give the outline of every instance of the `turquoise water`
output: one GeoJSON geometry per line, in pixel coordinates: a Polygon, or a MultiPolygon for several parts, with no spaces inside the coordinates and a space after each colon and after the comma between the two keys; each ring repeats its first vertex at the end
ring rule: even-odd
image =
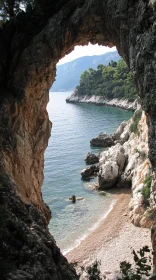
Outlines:
{"type": "Polygon", "coordinates": [[[49,228],[60,248],[65,252],[78,245],[91,231],[95,229],[113,205],[113,200],[110,195],[106,198],[97,192],[92,190],[91,185],[98,179],[82,182],[80,172],[86,165],[83,159],[90,150],[98,155],[100,148],[90,148],[90,139],[96,136],[101,132],[111,133],[114,132],[121,122],[128,119],[132,116],[132,112],[116,108],[84,104],[71,104],[64,101],[72,92],[51,92],[47,109],[49,113],[49,117],[53,124],[52,129],[52,134],[47,148],[45,154],[45,165],[44,174],[45,178],[42,190],[44,199],[50,207],[52,211],[52,217],[49,228]],[[77,204],[72,204],[68,198],[73,194],[84,197],[84,200],[77,201],[77,204]]]}

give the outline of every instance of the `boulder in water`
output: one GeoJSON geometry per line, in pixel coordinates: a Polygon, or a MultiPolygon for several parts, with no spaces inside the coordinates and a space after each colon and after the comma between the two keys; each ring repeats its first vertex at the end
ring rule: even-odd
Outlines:
{"type": "Polygon", "coordinates": [[[95,138],[91,139],[90,144],[93,146],[97,146],[108,147],[112,147],[110,146],[114,145],[113,135],[112,137],[112,135],[108,135],[103,133],[101,133],[95,138]]]}
{"type": "Polygon", "coordinates": [[[88,153],[85,159],[83,159],[87,162],[85,163],[92,164],[100,162],[99,161],[99,157],[94,154],[90,152],[88,152],[88,153]]]}
{"type": "Polygon", "coordinates": [[[81,174],[82,178],[87,178],[94,175],[95,176],[96,176],[99,170],[99,167],[95,165],[90,165],[92,166],[87,167],[81,171],[81,174]]]}

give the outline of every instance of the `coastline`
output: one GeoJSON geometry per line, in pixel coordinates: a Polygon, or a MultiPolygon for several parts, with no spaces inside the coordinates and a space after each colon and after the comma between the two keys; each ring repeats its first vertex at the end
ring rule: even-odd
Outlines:
{"type": "Polygon", "coordinates": [[[69,103],[85,103],[90,104],[101,105],[115,107],[122,109],[133,111],[135,111],[137,107],[137,101],[135,101],[131,102],[126,99],[121,99],[115,98],[111,100],[104,99],[106,98],[102,96],[91,95],[93,96],[86,96],[88,95],[83,96],[79,96],[75,94],[75,91],[71,96],[67,97],[66,102],[69,103]]]}
{"type": "Polygon", "coordinates": [[[115,272],[119,270],[119,266],[120,262],[125,260],[132,261],[131,248],[138,250],[145,245],[151,247],[150,236],[150,230],[148,229],[138,228],[131,224],[130,220],[128,216],[128,206],[130,199],[131,195],[129,190],[125,189],[123,190],[113,191],[116,201],[112,209],[106,217],[93,232],[82,241],[79,246],[78,246],[71,251],[65,255],[69,262],[76,262],[80,265],[88,265],[95,261],[96,259],[101,261],[101,269],[102,273],[106,274],[108,273],[111,280],[115,272]]]}

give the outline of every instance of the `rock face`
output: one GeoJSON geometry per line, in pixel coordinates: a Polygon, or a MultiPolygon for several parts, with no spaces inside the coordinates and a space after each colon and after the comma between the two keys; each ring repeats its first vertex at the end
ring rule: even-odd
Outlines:
{"type": "Polygon", "coordinates": [[[91,139],[90,144],[94,146],[110,147],[111,146],[115,143],[114,142],[112,135],[108,135],[103,133],[100,133],[99,136],[98,136],[95,138],[91,139]]]}
{"type": "Polygon", "coordinates": [[[87,162],[85,163],[92,164],[100,162],[99,161],[99,157],[94,154],[90,152],[88,152],[88,153],[85,159],[83,159],[87,162]]]}
{"type": "Polygon", "coordinates": [[[47,279],[54,279],[58,280],[63,279],[69,280],[77,279],[75,271],[68,263],[65,257],[63,257],[54,239],[49,232],[47,221],[43,213],[36,208],[32,203],[24,203],[16,193],[14,183],[10,181],[7,176],[1,176],[0,181],[0,225],[1,223],[0,238],[1,249],[0,252],[0,279],[5,280],[10,280],[19,279],[23,280],[36,279],[40,280],[47,279]]]}
{"type": "Polygon", "coordinates": [[[153,201],[152,185],[151,184],[153,175],[151,169],[151,164],[148,157],[148,128],[146,122],[146,117],[144,111],[140,120],[138,123],[138,129],[135,133],[131,131],[134,126],[134,117],[124,125],[124,129],[119,128],[117,131],[123,131],[119,138],[118,143],[107,150],[101,153],[99,161],[99,190],[104,189],[112,187],[115,185],[120,186],[125,186],[130,185],[132,189],[132,198],[129,207],[130,214],[130,218],[132,222],[135,226],[145,227],[150,228],[154,226],[155,220],[154,216],[156,207],[155,204],[150,206],[150,201],[153,201]],[[124,135],[128,135],[128,139],[123,140],[124,139],[124,135]],[[148,177],[148,187],[146,182],[148,177]],[[122,139],[122,145],[120,143],[122,139]]]}
{"type": "Polygon", "coordinates": [[[126,158],[125,153],[123,147],[119,144],[115,145],[117,146],[111,148],[108,150],[101,153],[99,163],[100,168],[99,171],[99,190],[104,189],[112,187],[115,185],[122,172],[124,168],[126,158]]]}
{"type": "Polygon", "coordinates": [[[81,173],[82,178],[86,179],[84,178],[90,178],[88,177],[97,175],[98,170],[99,172],[99,167],[95,165],[92,165],[88,167],[83,169],[81,172],[81,173]]]}
{"type": "MultiPolygon", "coordinates": [[[[0,174],[6,174],[9,178],[9,182],[14,182],[13,189],[24,205],[18,204],[19,212],[12,206],[11,217],[16,217],[16,221],[20,223],[22,207],[27,204],[32,205],[39,216],[42,212],[47,222],[50,218],[50,212],[42,200],[41,187],[43,181],[44,151],[47,145],[51,127],[46,110],[48,99],[48,90],[55,79],[56,71],[56,64],[60,59],[73,50],[75,45],[85,45],[89,42],[105,46],[116,46],[120,54],[130,67],[133,74],[142,106],[146,113],[148,128],[149,156],[152,164],[153,178],[150,204],[153,210],[156,200],[156,182],[155,178],[156,162],[156,91],[156,59],[155,54],[156,26],[155,22],[156,14],[155,1],[138,0],[134,1],[123,0],[117,1],[113,0],[81,1],[75,0],[61,1],[35,0],[32,13],[21,13],[10,22],[6,23],[0,30],[0,87],[1,91],[0,102],[0,174]]],[[[68,274],[67,267],[62,268],[61,273],[58,259],[54,258],[56,246],[52,248],[53,254],[49,259],[52,269],[43,279],[66,279],[68,274]]],[[[27,273],[27,269],[22,263],[21,257],[14,270],[14,276],[27,273]]],[[[17,251],[21,255],[24,251],[23,258],[29,253],[29,260],[33,254],[24,241],[17,251]]],[[[10,189],[8,189],[8,198],[4,197],[1,207],[7,214],[7,205],[13,203],[10,189]]],[[[156,228],[153,222],[152,235],[152,243],[156,254],[156,228]]],[[[6,246],[14,246],[10,242],[12,235],[11,231],[15,231],[11,228],[7,235],[6,246]]],[[[29,213],[25,211],[25,217],[22,221],[25,225],[29,219],[29,213]]],[[[15,240],[18,244],[18,238],[21,232],[17,226],[15,240]]],[[[37,226],[44,229],[43,225],[36,219],[37,226]]],[[[7,262],[8,255],[3,254],[3,260],[7,262]]],[[[31,278],[36,279],[34,270],[31,278]]],[[[42,246],[40,259],[44,250],[42,246]]],[[[131,169],[127,170],[131,177],[131,169]]],[[[12,249],[9,256],[14,255],[12,249]]],[[[156,266],[156,256],[155,258],[154,270],[156,266]]],[[[33,246],[37,249],[36,241],[33,246]]],[[[44,245],[43,238],[40,242],[44,245]]],[[[41,266],[45,266],[42,261],[41,266]]],[[[33,263],[29,263],[30,268],[33,263]]]]}
{"type": "Polygon", "coordinates": [[[105,97],[101,96],[93,95],[94,96],[90,96],[84,95],[86,96],[80,96],[78,95],[76,89],[71,96],[67,97],[66,102],[69,103],[83,103],[92,104],[101,105],[112,106],[128,110],[132,110],[133,112],[137,107],[137,101],[129,102],[131,101],[116,98],[111,100],[107,100],[105,97]]]}
{"type": "Polygon", "coordinates": [[[118,142],[126,142],[124,141],[128,140],[128,135],[126,130],[124,135],[123,132],[125,127],[127,124],[124,120],[117,129],[115,133],[111,135],[105,134],[101,132],[98,136],[92,139],[91,138],[90,144],[93,146],[101,146],[107,148],[105,147],[110,147],[114,145],[118,142]],[[121,135],[122,133],[122,137],[120,137],[121,135]]]}

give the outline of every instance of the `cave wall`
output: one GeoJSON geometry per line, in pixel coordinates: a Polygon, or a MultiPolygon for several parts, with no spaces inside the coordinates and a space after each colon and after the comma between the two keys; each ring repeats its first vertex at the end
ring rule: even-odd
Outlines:
{"type": "MultiPolygon", "coordinates": [[[[41,188],[43,180],[44,152],[50,136],[51,124],[48,118],[46,108],[48,100],[48,91],[55,78],[56,72],[56,63],[64,56],[72,51],[75,45],[85,45],[89,42],[107,46],[116,46],[120,55],[124,58],[131,69],[133,74],[142,106],[146,113],[149,127],[149,154],[153,169],[155,175],[156,161],[156,151],[155,147],[156,141],[156,99],[155,95],[156,87],[156,58],[155,54],[156,40],[156,19],[155,1],[139,0],[80,0],[58,1],[56,5],[54,1],[44,0],[36,0],[34,11],[28,15],[23,12],[10,22],[0,29],[0,93],[0,149],[1,161],[0,165],[1,185],[8,186],[0,189],[3,196],[3,208],[14,213],[18,220],[16,208],[10,208],[8,192],[11,199],[14,195],[12,189],[16,190],[17,200],[19,199],[23,205],[32,205],[41,216],[45,216],[44,230],[48,233],[47,223],[52,215],[42,199],[41,188]]],[[[151,202],[152,207],[155,207],[156,193],[156,187],[155,180],[153,180],[151,202]]],[[[156,247],[155,242],[155,220],[154,218],[152,233],[153,246],[156,247]]],[[[50,272],[44,279],[52,279],[50,272]]],[[[66,262],[60,253],[60,262],[66,262]]],[[[55,270],[56,278],[62,279],[55,270]]],[[[21,267],[20,263],[16,263],[15,268],[21,267]]],[[[5,227],[9,222],[6,217],[5,227]]],[[[24,246],[19,245],[20,252],[24,246]]],[[[12,261],[17,260],[13,254],[12,261]]],[[[3,231],[1,239],[5,236],[3,231]]],[[[11,233],[9,228],[6,233],[11,233]]],[[[67,264],[66,270],[70,270],[67,264]]]]}

